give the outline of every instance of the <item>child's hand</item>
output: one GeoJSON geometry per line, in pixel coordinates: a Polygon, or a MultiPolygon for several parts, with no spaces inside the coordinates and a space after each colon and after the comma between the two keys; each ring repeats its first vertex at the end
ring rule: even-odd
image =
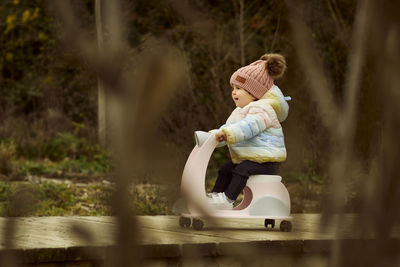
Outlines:
{"type": "Polygon", "coordinates": [[[217,141],[222,142],[222,141],[226,141],[227,140],[227,136],[226,135],[223,131],[218,131],[220,132],[217,132],[215,136],[216,136],[217,141]]]}

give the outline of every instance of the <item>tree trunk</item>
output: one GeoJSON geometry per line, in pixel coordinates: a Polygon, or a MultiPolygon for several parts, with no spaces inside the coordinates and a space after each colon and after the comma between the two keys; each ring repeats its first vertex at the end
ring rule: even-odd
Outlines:
{"type": "MultiPolygon", "coordinates": [[[[102,81],[98,75],[98,136],[100,144],[104,147],[106,146],[107,134],[106,135],[107,130],[106,109],[106,93],[102,81]]],[[[101,0],[95,0],[95,18],[97,37],[99,54],[105,53],[104,52],[103,28],[102,26],[101,5],[101,0]]]]}
{"type": "Polygon", "coordinates": [[[244,1],[242,0],[239,1],[240,7],[239,20],[238,25],[239,23],[239,30],[240,46],[241,64],[241,66],[244,66],[246,64],[245,55],[245,49],[244,30],[244,1]]]}

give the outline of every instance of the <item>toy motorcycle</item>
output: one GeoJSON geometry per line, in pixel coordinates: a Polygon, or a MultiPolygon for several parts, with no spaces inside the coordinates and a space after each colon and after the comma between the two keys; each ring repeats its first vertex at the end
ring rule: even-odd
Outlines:
{"type": "Polygon", "coordinates": [[[275,175],[254,175],[249,177],[246,186],[243,191],[243,198],[242,202],[231,210],[225,210],[215,209],[208,201],[205,189],[205,180],[208,163],[211,156],[214,150],[219,144],[215,137],[214,133],[195,131],[196,145],[189,156],[183,171],[181,186],[181,191],[187,202],[187,210],[181,214],[179,221],[181,227],[192,227],[197,230],[203,229],[204,223],[202,219],[211,217],[214,218],[230,218],[265,219],[264,224],[266,228],[275,226],[275,220],[280,220],[280,231],[291,232],[292,226],[290,212],[290,197],[286,188],[281,181],[281,176],[275,175]]]}

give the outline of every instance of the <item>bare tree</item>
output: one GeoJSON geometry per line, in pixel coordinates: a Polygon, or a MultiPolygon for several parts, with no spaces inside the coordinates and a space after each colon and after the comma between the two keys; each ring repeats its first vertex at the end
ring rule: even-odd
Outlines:
{"type": "Polygon", "coordinates": [[[240,45],[241,64],[243,67],[246,63],[245,50],[244,29],[244,0],[239,0],[240,9],[239,14],[238,27],[239,31],[240,45]]]}
{"type": "MultiPolygon", "coordinates": [[[[104,89],[104,85],[98,76],[98,136],[100,143],[103,147],[106,146],[107,135],[106,134],[107,126],[106,128],[107,123],[106,108],[106,93],[104,89]]],[[[98,48],[99,54],[104,53],[104,40],[103,36],[102,13],[102,0],[95,0],[95,18],[97,37],[98,48]]]]}

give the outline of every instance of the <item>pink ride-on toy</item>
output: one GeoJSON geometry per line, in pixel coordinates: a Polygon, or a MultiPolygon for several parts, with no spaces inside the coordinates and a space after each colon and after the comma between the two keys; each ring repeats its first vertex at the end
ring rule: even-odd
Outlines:
{"type": "Polygon", "coordinates": [[[187,211],[181,214],[179,221],[180,227],[192,227],[197,230],[201,230],[205,224],[200,218],[212,217],[215,218],[243,218],[266,219],[264,224],[266,228],[275,226],[275,220],[281,220],[280,227],[280,231],[291,232],[292,226],[290,212],[290,197],[286,187],[282,184],[280,175],[256,175],[250,176],[243,191],[244,194],[242,202],[231,210],[221,210],[213,208],[208,202],[205,189],[205,182],[206,172],[209,160],[215,148],[219,144],[215,137],[215,133],[209,133],[198,131],[195,133],[196,145],[192,151],[185,165],[182,177],[181,188],[182,193],[187,201],[187,211]]]}

